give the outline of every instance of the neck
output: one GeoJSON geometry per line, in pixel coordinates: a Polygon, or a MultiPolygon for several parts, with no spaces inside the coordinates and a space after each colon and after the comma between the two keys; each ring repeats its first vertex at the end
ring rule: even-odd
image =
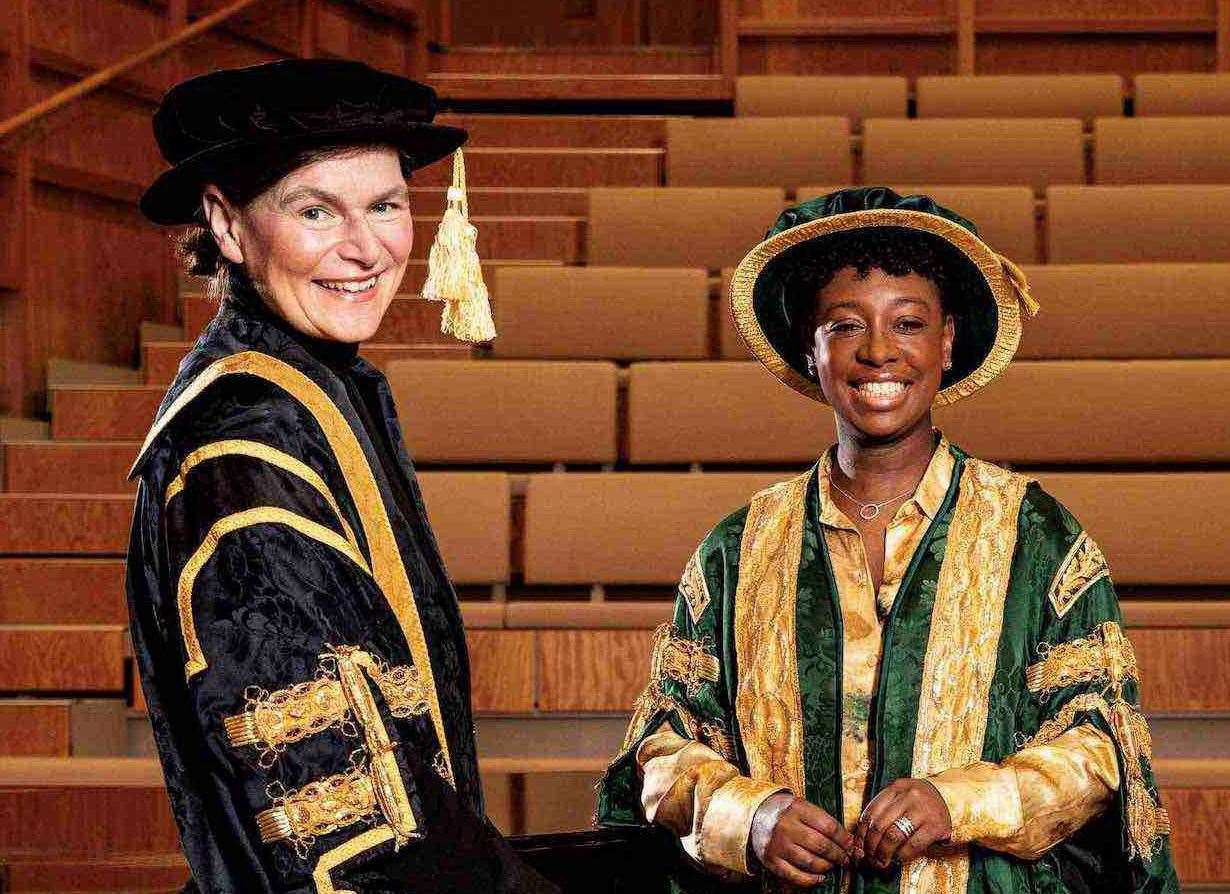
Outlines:
{"type": "Polygon", "coordinates": [[[872,439],[839,418],[837,428],[837,450],[833,473],[842,479],[850,492],[863,501],[872,501],[894,496],[915,487],[924,475],[936,448],[936,438],[929,413],[912,428],[887,440],[872,439]]]}

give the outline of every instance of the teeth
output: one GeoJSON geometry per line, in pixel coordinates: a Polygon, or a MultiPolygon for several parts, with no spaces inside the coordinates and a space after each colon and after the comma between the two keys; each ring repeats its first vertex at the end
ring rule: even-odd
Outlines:
{"type": "Polygon", "coordinates": [[[903,393],[906,387],[904,383],[900,382],[870,382],[861,384],[858,387],[859,392],[872,397],[894,397],[903,393]]]}
{"type": "Polygon", "coordinates": [[[318,281],[318,284],[327,289],[350,293],[356,293],[364,291],[374,286],[378,277],[374,275],[366,280],[358,282],[336,282],[318,281]]]}

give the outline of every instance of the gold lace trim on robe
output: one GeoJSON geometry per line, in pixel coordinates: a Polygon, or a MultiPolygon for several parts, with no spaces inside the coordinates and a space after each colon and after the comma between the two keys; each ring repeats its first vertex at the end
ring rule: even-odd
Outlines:
{"type": "MultiPolygon", "coordinates": [[[[1004,607],[1018,531],[1018,515],[1029,479],[990,464],[967,458],[961,475],[959,496],[951,516],[944,560],[940,570],[920,689],[912,775],[921,778],[979,761],[984,743],[991,681],[996,668],[1004,607]]],[[[902,866],[901,894],[965,894],[970,870],[968,849],[962,848],[951,854],[920,857],[902,866]]]]}
{"type": "Polygon", "coordinates": [[[1122,752],[1125,775],[1126,818],[1131,856],[1147,861],[1154,855],[1162,837],[1170,834],[1170,816],[1150,790],[1144,777],[1143,760],[1152,761],[1152,739],[1147,723],[1137,707],[1122,696],[1124,682],[1140,679],[1134,650],[1117,622],[1102,623],[1090,636],[1041,650],[1044,659],[1026,669],[1029,690],[1040,697],[1073,684],[1102,684],[1102,691],[1082,693],[1065,704],[1058,714],[1044,722],[1025,747],[1049,743],[1070,728],[1080,713],[1098,713],[1111,728],[1113,737],[1122,752]]]}
{"type": "Polygon", "coordinates": [[[357,767],[349,771],[312,782],[287,794],[281,794],[275,786],[270,793],[274,806],[258,813],[256,819],[261,841],[268,844],[286,841],[292,845],[301,858],[305,858],[316,838],[373,818],[379,810],[375,782],[366,768],[357,767]]]}
{"type": "Polygon", "coordinates": [[[1098,581],[1109,576],[1109,568],[1103,552],[1097,544],[1086,532],[1082,532],[1069,550],[1048,591],[1048,598],[1058,618],[1062,619],[1085,592],[1098,581]]]}

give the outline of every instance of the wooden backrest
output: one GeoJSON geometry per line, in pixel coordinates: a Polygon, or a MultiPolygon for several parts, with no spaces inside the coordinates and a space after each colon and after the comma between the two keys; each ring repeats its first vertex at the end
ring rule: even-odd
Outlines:
{"type": "Polygon", "coordinates": [[[849,181],[853,173],[848,120],[840,117],[747,117],[743,118],[673,118],[667,121],[667,183],[672,186],[771,186],[794,187],[801,183],[822,180],[849,181]]]}

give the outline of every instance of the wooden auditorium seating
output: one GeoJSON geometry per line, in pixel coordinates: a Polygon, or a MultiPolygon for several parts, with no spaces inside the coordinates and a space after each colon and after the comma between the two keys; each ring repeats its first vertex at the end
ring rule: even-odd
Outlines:
{"type": "MultiPolygon", "coordinates": [[[[663,150],[655,148],[492,147],[477,147],[466,151],[467,181],[477,184],[516,184],[520,187],[581,187],[598,185],[613,186],[650,186],[660,182],[663,150]]],[[[448,165],[433,165],[416,172],[415,181],[417,186],[447,186],[452,175],[448,165]]]]}
{"type": "Polygon", "coordinates": [[[1024,266],[1034,296],[1040,303],[1042,312],[1025,323],[1018,357],[1037,359],[1205,357],[1230,356],[1230,264],[1141,264],[1056,264],[1024,266]]]}
{"type": "Polygon", "coordinates": [[[1123,114],[1123,83],[1120,76],[1114,74],[1032,75],[935,75],[918,77],[916,86],[918,118],[1026,117],[1031,118],[1073,117],[1084,119],[1123,114]]]}
{"type": "Polygon", "coordinates": [[[784,189],[740,187],[714,188],[686,187],[628,189],[596,188],[590,191],[588,259],[589,265],[695,267],[715,270],[736,263],[750,247],[758,243],[785,205],[784,189]]]}
{"type": "Polygon", "coordinates": [[[1152,262],[1230,262],[1230,218],[1222,212],[1230,198],[1230,185],[1161,185],[1105,186],[1056,185],[1047,189],[1047,256],[1050,263],[1114,262],[1125,263],[1152,262]]]}
{"type": "Polygon", "coordinates": [[[855,121],[871,117],[906,117],[908,105],[908,86],[906,78],[897,76],[831,76],[749,75],[736,78],[734,106],[736,116],[843,116],[855,121]]]}
{"type": "MultiPolygon", "coordinates": [[[[1209,401],[1209,395],[1230,392],[1230,360],[1084,361],[1024,361],[1011,365],[997,382],[972,398],[936,411],[936,422],[952,440],[982,458],[1028,465],[1187,463],[1224,463],[1230,460],[1230,401],[1209,401]]],[[[705,463],[807,463],[834,439],[832,412],[780,385],[754,362],[681,363],[634,363],[628,380],[629,462],[634,464],[705,463]]]]}
{"type": "MultiPolygon", "coordinates": [[[[465,129],[469,135],[466,147],[511,147],[604,148],[658,148],[664,144],[666,118],[662,116],[505,114],[463,114],[447,112],[436,116],[436,122],[465,129]]],[[[501,182],[501,188],[515,188],[515,182],[501,182]]],[[[473,186],[481,188],[484,184],[476,181],[473,186]]]]}
{"type": "Polygon", "coordinates": [[[870,119],[864,123],[863,180],[867,183],[923,183],[979,185],[1029,184],[1039,192],[1051,184],[1084,182],[1084,152],[1081,121],[1075,118],[1000,118],[992,119],[870,119]]]}
{"type": "Polygon", "coordinates": [[[1166,73],[1142,72],[1134,76],[1135,93],[1134,108],[1136,116],[1217,115],[1230,115],[1230,74],[1221,73],[1189,72],[1166,73]]]}
{"type": "Polygon", "coordinates": [[[692,551],[712,525],[744,503],[758,490],[783,478],[781,473],[579,473],[530,475],[526,495],[524,575],[527,584],[661,584],[674,582],[692,551]],[[655,535],[646,537],[646,524],[652,518],[655,535]]]}
{"type": "Polygon", "coordinates": [[[571,358],[628,360],[652,358],[701,359],[708,355],[709,285],[705,269],[697,269],[594,267],[500,268],[491,284],[498,336],[491,349],[495,357],[571,358]]]}
{"type": "Polygon", "coordinates": [[[737,117],[733,118],[671,118],[667,123],[666,183],[670,186],[775,186],[794,187],[801,183],[823,180],[848,183],[853,177],[848,119],[841,117],[737,117]]]}
{"type": "Polygon", "coordinates": [[[417,463],[611,463],[616,459],[615,409],[617,380],[615,364],[595,361],[580,362],[423,360],[394,362],[387,373],[410,451],[417,463]]]}
{"type": "MultiPolygon", "coordinates": [[[[967,186],[938,184],[924,185],[903,185],[885,182],[902,195],[924,194],[975,222],[983,238],[997,251],[1022,264],[1038,260],[1038,231],[1033,190],[1026,186],[967,186]]],[[[799,186],[797,196],[800,201],[824,195],[842,187],[835,185],[799,186]]]]}
{"type": "Polygon", "coordinates": [[[1094,123],[1094,182],[1101,184],[1191,183],[1230,184],[1230,116],[1209,116],[1183,117],[1101,118],[1094,123]]]}

